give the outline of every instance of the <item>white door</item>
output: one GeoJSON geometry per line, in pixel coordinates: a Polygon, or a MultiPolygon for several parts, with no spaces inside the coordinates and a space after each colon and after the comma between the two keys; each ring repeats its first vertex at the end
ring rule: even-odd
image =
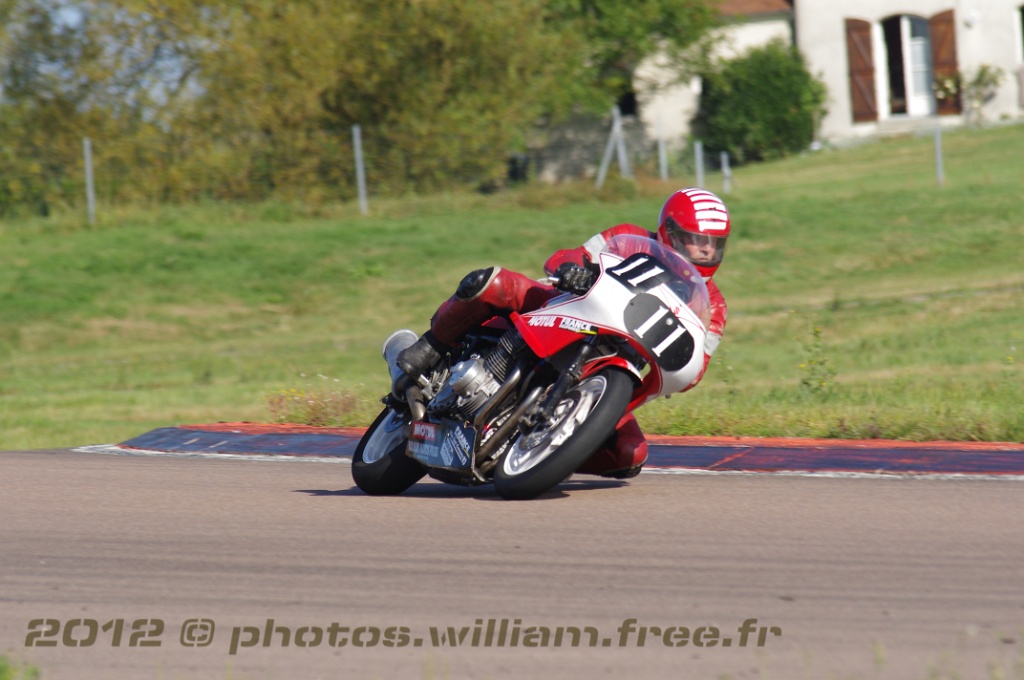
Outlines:
{"type": "Polygon", "coordinates": [[[908,116],[928,116],[935,114],[935,102],[933,88],[932,63],[929,25],[926,19],[904,15],[901,19],[901,32],[904,49],[903,56],[908,116]]]}

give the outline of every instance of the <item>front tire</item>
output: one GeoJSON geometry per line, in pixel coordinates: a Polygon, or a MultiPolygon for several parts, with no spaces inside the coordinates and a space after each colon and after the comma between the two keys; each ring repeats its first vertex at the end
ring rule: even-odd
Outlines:
{"type": "Polygon", "coordinates": [[[426,474],[423,466],[405,454],[407,439],[404,429],[410,423],[409,416],[387,407],[376,419],[367,430],[357,446],[352,462],[352,476],[357,486],[368,495],[395,495],[404,491],[421,479],[426,474]]]}
{"type": "Polygon", "coordinates": [[[595,452],[613,433],[616,425],[626,411],[633,391],[633,379],[627,372],[615,368],[606,368],[582,380],[567,392],[557,406],[552,423],[539,426],[520,436],[498,462],[494,478],[496,490],[501,497],[511,500],[525,500],[535,498],[567,478],[595,452]]]}

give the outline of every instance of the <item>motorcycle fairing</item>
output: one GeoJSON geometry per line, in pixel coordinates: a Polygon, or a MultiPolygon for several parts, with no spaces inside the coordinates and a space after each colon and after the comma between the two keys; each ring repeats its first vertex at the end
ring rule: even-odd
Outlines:
{"type": "Polygon", "coordinates": [[[440,422],[417,421],[413,423],[407,446],[407,455],[431,467],[458,470],[471,470],[473,463],[473,450],[476,437],[476,429],[466,424],[443,418],[440,422]]]}
{"type": "MultiPolygon", "coordinates": [[[[651,369],[643,378],[645,401],[683,390],[698,378],[703,367],[704,344],[707,334],[705,322],[680,295],[704,295],[694,306],[706,305],[706,289],[680,279],[682,273],[655,257],[660,253],[645,239],[641,244],[645,251],[619,254],[603,252],[599,255],[601,273],[589,291],[582,296],[560,296],[541,309],[521,315],[512,313],[511,320],[533,352],[546,359],[588,335],[607,334],[625,338],[634,349],[650,363],[651,369]]],[[[640,377],[639,367],[631,366],[631,372],[640,377]]]]}

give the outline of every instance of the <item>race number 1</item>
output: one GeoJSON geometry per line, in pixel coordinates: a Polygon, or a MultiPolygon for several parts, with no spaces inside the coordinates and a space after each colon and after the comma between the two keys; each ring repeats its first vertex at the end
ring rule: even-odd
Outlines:
{"type": "Polygon", "coordinates": [[[674,277],[659,261],[646,254],[640,253],[628,258],[619,264],[607,270],[609,274],[635,292],[642,292],[650,290],[664,283],[674,277]]]}
{"type": "Polygon", "coordinates": [[[676,371],[685,366],[693,356],[695,348],[694,338],[680,323],[663,302],[653,295],[643,293],[633,298],[628,304],[624,313],[624,322],[631,335],[649,352],[656,358],[657,362],[665,371],[676,371]]]}

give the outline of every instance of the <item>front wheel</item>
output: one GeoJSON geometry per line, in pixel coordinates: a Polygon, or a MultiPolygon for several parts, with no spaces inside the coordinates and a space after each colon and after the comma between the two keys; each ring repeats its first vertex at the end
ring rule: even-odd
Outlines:
{"type": "Polygon", "coordinates": [[[394,495],[403,492],[422,478],[426,470],[416,461],[405,455],[407,440],[404,428],[410,423],[409,416],[389,407],[384,410],[367,430],[358,444],[352,459],[352,476],[357,486],[366,493],[372,495],[394,495]]]}
{"type": "Polygon", "coordinates": [[[568,391],[556,407],[551,422],[537,426],[519,437],[498,463],[494,479],[497,493],[505,499],[520,500],[535,498],[567,478],[581,465],[610,437],[629,404],[633,388],[633,378],[624,371],[614,368],[606,368],[582,380],[568,391]]]}

